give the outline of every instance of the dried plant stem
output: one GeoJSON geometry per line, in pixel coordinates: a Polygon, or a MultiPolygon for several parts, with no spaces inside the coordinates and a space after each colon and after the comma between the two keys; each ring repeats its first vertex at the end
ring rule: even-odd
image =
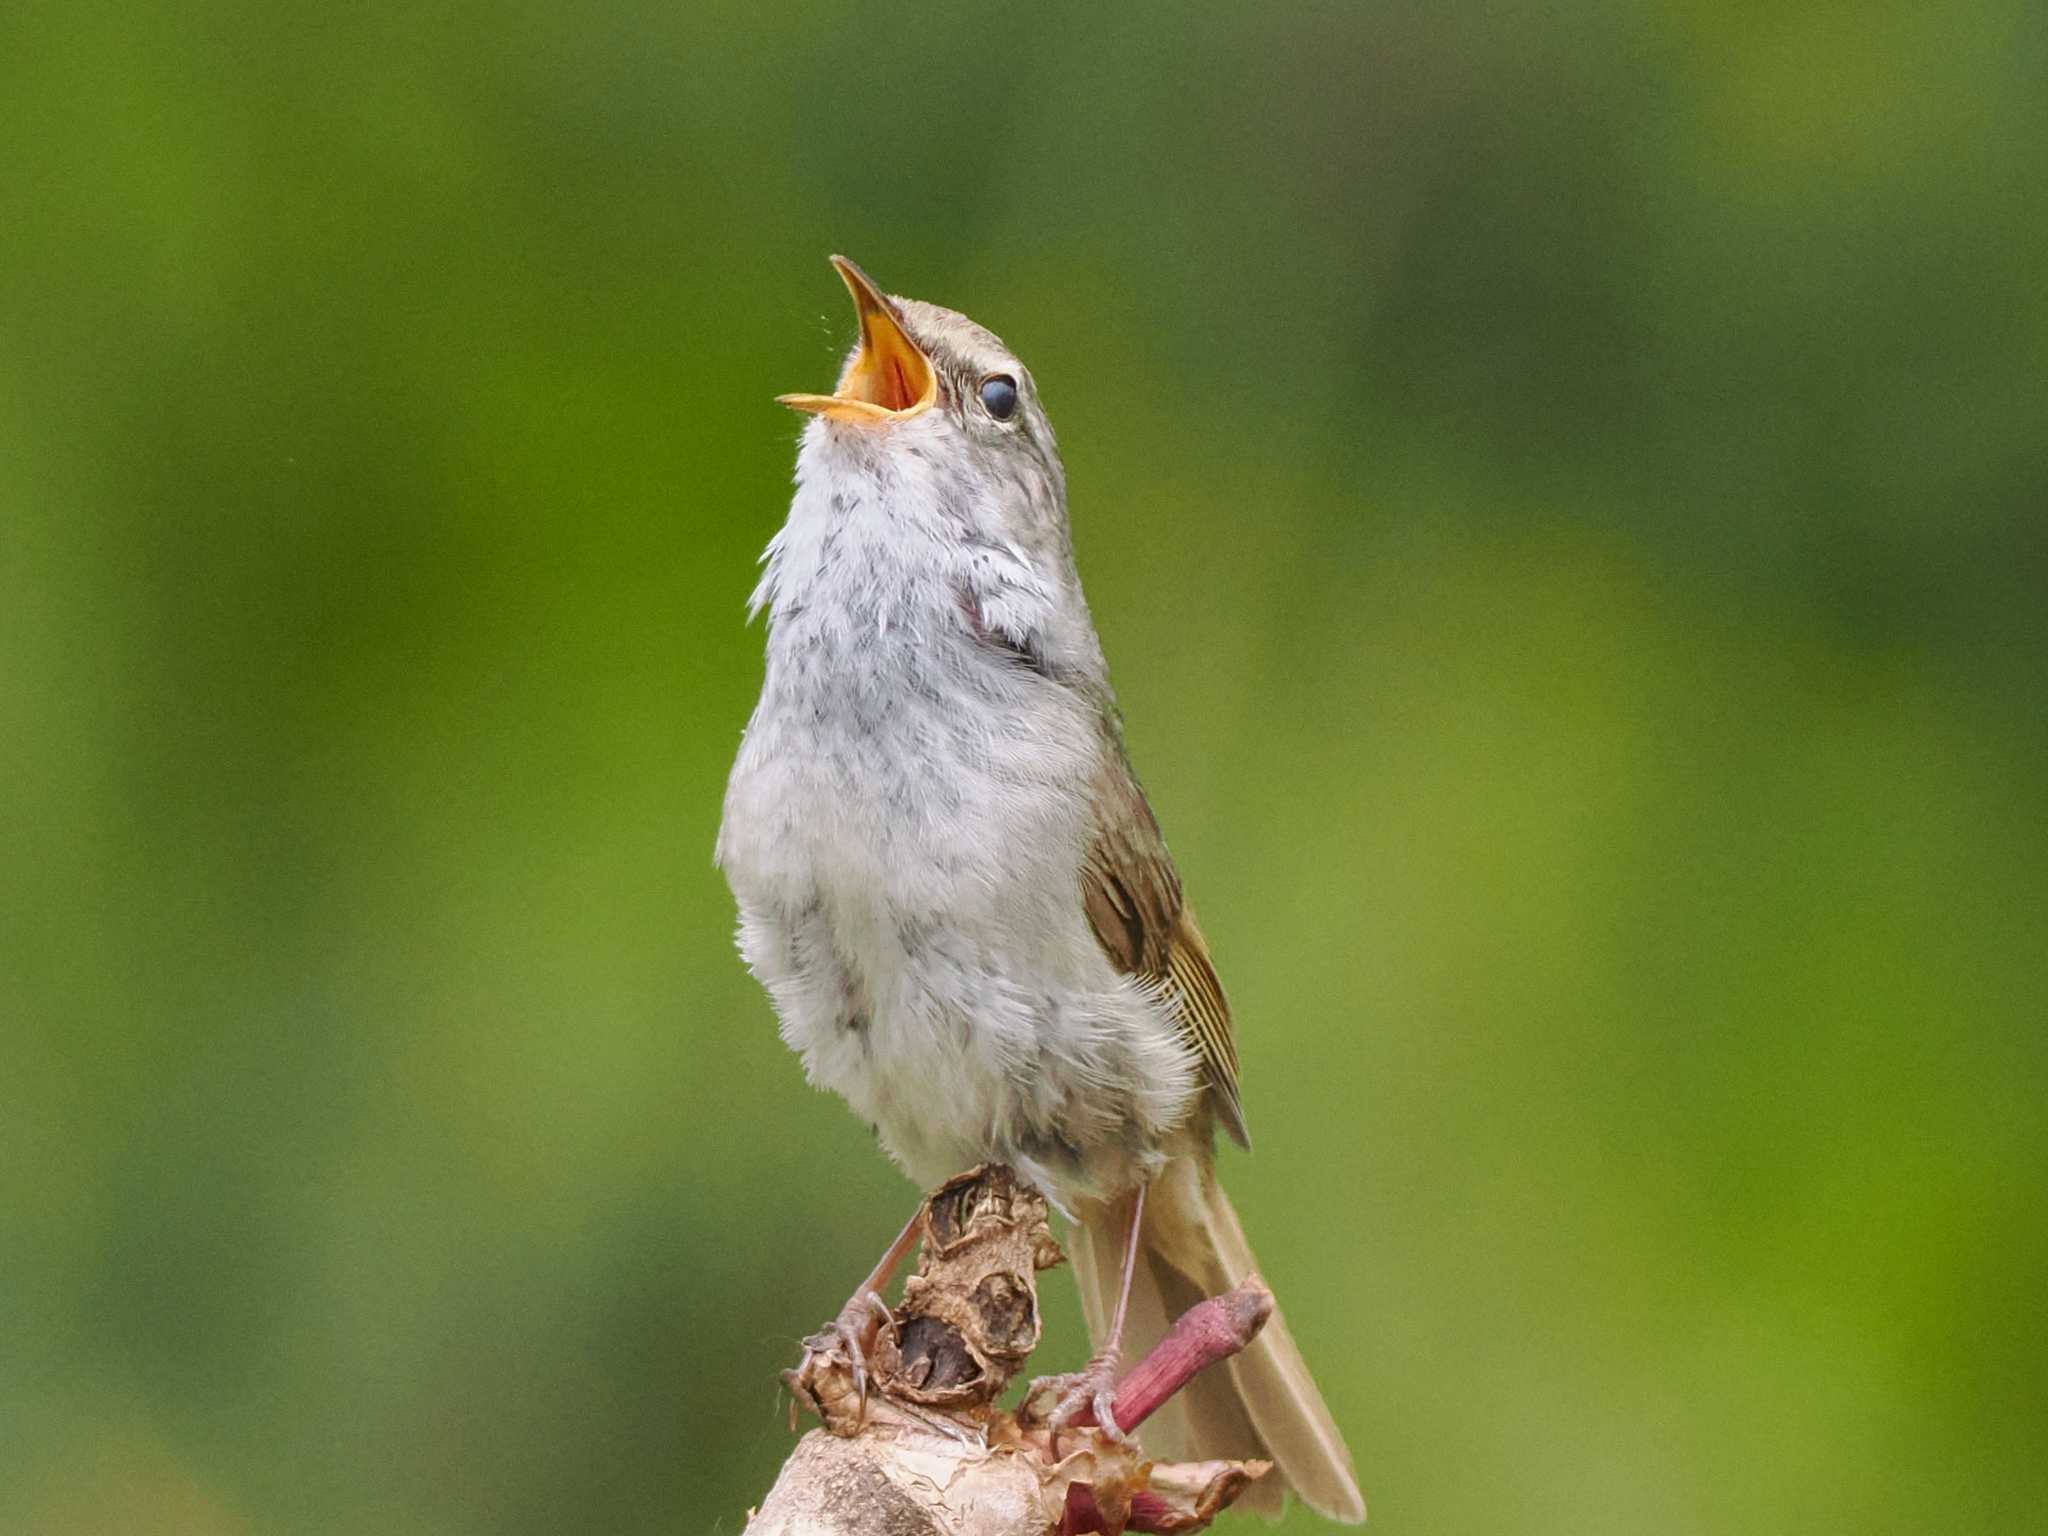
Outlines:
{"type": "MultiPolygon", "coordinates": [[[[1034,1414],[1031,1393],[1015,1413],[994,1406],[1040,1339],[1035,1273],[1062,1259],[1047,1227],[1045,1200],[1005,1168],[991,1164],[951,1180],[927,1201],[920,1217],[921,1259],[898,1308],[870,1340],[820,1334],[789,1383],[798,1400],[818,1414],[824,1426],[804,1436],[746,1529],[750,1536],[1076,1536],[1083,1532],[1186,1532],[1200,1530],[1269,1466],[1262,1462],[1149,1463],[1134,1439],[1114,1442],[1086,1415],[1054,1436],[1034,1414]]],[[[1255,1276],[1195,1307],[1117,1384],[1111,1410],[1128,1435],[1200,1370],[1246,1346],[1271,1314],[1272,1298],[1255,1276]]]]}

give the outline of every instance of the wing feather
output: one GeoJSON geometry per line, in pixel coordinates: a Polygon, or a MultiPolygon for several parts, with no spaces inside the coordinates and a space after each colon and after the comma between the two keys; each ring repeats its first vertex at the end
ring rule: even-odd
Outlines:
{"type": "Polygon", "coordinates": [[[1111,724],[1095,795],[1096,832],[1082,875],[1083,904],[1099,943],[1121,971],[1154,985],[1174,1002],[1183,1035],[1199,1058],[1213,1111],[1233,1140],[1249,1147],[1238,1087],[1238,1065],[1228,1004],[1203,938],[1184,899],[1179,879],[1155,818],[1111,724]]]}

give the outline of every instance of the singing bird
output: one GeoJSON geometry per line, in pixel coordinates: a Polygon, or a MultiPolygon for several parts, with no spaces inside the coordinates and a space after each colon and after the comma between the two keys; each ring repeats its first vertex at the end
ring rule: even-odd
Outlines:
{"type": "MultiPolygon", "coordinates": [[[[1036,1183],[1074,1222],[1073,1258],[1097,1355],[1058,1414],[1106,1405],[1120,1349],[1149,1347],[1183,1309],[1251,1274],[1256,1262],[1212,1168],[1215,1131],[1248,1146],[1228,1004],[1153,813],[1130,765],[1106,666],[1072,556],[1062,463],[1030,372],[992,332],[948,308],[884,294],[855,264],[833,257],[856,306],[860,335],[832,394],[780,397],[806,414],[789,517],[768,546],[750,610],[769,614],[764,684],[731,773],[716,853],[739,905],[738,944],[812,1081],[842,1095],[904,1171],[928,1188],[981,1161],[1005,1162],[1036,1183]]],[[[1336,1520],[1365,1517],[1350,1456],[1279,1313],[1243,1353],[1197,1377],[1145,1430],[1150,1452],[1175,1459],[1263,1457],[1277,1464],[1259,1494],[1276,1513],[1285,1487],[1336,1520]]],[[[856,1348],[865,1309],[909,1246],[908,1228],[840,1318],[856,1348]]]]}

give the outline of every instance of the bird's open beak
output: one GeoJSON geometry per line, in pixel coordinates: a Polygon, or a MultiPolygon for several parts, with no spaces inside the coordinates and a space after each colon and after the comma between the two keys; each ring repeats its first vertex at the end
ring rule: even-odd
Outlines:
{"type": "Polygon", "coordinates": [[[776,397],[781,404],[843,422],[871,425],[908,418],[929,408],[937,398],[937,379],[929,360],[903,329],[892,302],[854,262],[836,254],[830,258],[853,297],[860,326],[860,346],[831,395],[787,394],[776,397]]]}

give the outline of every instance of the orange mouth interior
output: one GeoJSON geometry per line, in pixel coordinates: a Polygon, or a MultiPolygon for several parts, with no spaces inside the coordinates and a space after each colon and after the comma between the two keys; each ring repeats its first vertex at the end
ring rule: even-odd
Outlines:
{"type": "Polygon", "coordinates": [[[904,419],[927,409],[937,398],[937,375],[920,347],[905,333],[893,304],[858,266],[842,256],[831,258],[854,299],[861,330],[861,343],[832,395],[799,394],[778,396],[779,402],[799,410],[843,421],[871,424],[904,419]]]}
{"type": "Polygon", "coordinates": [[[935,384],[932,370],[922,355],[893,323],[879,337],[870,328],[864,317],[862,346],[842,378],[835,393],[837,398],[869,404],[893,413],[905,413],[922,403],[935,384]]]}

